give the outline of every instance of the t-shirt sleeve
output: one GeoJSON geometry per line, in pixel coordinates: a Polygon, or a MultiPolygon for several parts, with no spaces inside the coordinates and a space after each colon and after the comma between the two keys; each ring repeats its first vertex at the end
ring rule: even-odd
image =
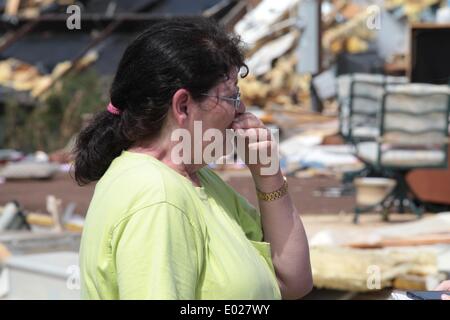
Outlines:
{"type": "Polygon", "coordinates": [[[201,244],[198,233],[183,211],[168,203],[161,203],[147,207],[136,212],[116,227],[113,233],[112,243],[116,266],[119,295],[120,299],[195,299],[201,260],[201,244]]]}

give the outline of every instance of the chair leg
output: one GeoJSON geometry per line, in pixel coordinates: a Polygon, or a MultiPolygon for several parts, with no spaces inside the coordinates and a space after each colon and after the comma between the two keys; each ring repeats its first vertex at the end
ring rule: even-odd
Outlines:
{"type": "MultiPolygon", "coordinates": [[[[421,218],[424,212],[423,205],[414,192],[409,186],[408,182],[406,180],[407,171],[394,172],[390,171],[381,171],[382,176],[390,177],[396,180],[396,185],[389,195],[381,202],[383,221],[389,221],[389,212],[392,207],[397,206],[397,211],[400,213],[405,213],[408,209],[417,216],[417,220],[421,218]]],[[[376,208],[378,205],[363,208],[359,207],[355,207],[354,214],[353,223],[358,224],[361,213],[370,211],[376,208]]],[[[362,176],[377,172],[373,167],[367,167],[358,173],[362,176]]]]}
{"type": "Polygon", "coordinates": [[[409,210],[415,214],[419,220],[423,213],[423,209],[420,201],[413,191],[409,186],[406,180],[407,171],[395,173],[395,177],[397,184],[392,192],[393,201],[386,206],[390,208],[395,205],[395,201],[398,201],[398,213],[404,213],[407,205],[409,210]],[[417,201],[420,205],[415,205],[417,201]],[[407,204],[404,203],[407,202],[407,204]]]}
{"type": "Polygon", "coordinates": [[[387,208],[383,208],[382,215],[382,220],[385,222],[389,222],[389,209],[387,208]]]}
{"type": "Polygon", "coordinates": [[[383,221],[388,222],[389,220],[389,211],[391,207],[392,207],[395,200],[395,198],[392,192],[390,193],[382,203],[382,215],[383,221]]]}
{"type": "Polygon", "coordinates": [[[409,187],[409,184],[408,187],[410,194],[411,200],[411,204],[413,211],[416,215],[418,219],[420,219],[425,211],[425,206],[423,202],[419,200],[419,198],[412,188],[409,187]],[[417,202],[418,204],[415,203],[417,202]]]}
{"type": "Polygon", "coordinates": [[[376,205],[372,205],[364,207],[355,207],[354,211],[355,215],[354,213],[353,223],[358,225],[359,221],[359,217],[361,214],[362,213],[367,212],[371,212],[375,210],[380,204],[374,204],[376,205]]]}
{"type": "Polygon", "coordinates": [[[416,205],[413,199],[410,199],[410,207],[412,211],[412,212],[416,214],[417,218],[418,219],[422,218],[423,212],[424,211],[422,207],[416,205]]]}
{"type": "MultiPolygon", "coordinates": [[[[399,213],[403,213],[407,211],[407,209],[416,215],[419,220],[422,216],[424,211],[423,206],[418,198],[408,184],[406,180],[407,171],[399,172],[393,172],[385,171],[383,175],[388,177],[395,178],[397,183],[393,190],[385,198],[381,203],[382,209],[382,215],[383,221],[389,221],[390,208],[396,207],[399,213]]],[[[359,221],[359,217],[361,213],[370,211],[376,208],[378,205],[363,208],[359,207],[356,207],[353,221],[356,225],[359,221]]]]}
{"type": "Polygon", "coordinates": [[[353,222],[354,224],[358,224],[359,222],[359,216],[361,212],[359,208],[355,208],[354,213],[353,222]]]}

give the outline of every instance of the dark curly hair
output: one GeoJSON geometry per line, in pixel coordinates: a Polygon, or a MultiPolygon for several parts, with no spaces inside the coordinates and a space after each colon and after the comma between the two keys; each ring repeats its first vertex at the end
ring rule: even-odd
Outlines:
{"type": "Polygon", "coordinates": [[[195,100],[200,101],[205,98],[200,95],[217,85],[233,68],[245,68],[245,75],[248,71],[239,37],[226,33],[223,28],[211,19],[199,17],[189,18],[166,19],[155,24],[141,34],[127,47],[119,64],[110,92],[111,103],[121,111],[121,115],[114,115],[105,110],[96,115],[89,125],[79,133],[75,148],[75,178],[80,186],[100,179],[108,168],[112,161],[135,142],[157,136],[161,129],[168,112],[174,93],[181,88],[187,89],[195,100]]]}

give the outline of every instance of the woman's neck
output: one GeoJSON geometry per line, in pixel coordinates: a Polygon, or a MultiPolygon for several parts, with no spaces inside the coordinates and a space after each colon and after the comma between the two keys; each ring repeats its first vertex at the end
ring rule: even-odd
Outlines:
{"type": "Polygon", "coordinates": [[[162,162],[174,170],[188,179],[196,186],[202,186],[196,172],[205,165],[199,165],[180,163],[174,163],[171,158],[172,148],[170,144],[158,143],[151,143],[149,144],[136,144],[130,147],[127,151],[133,152],[147,154],[153,157],[162,162]]]}

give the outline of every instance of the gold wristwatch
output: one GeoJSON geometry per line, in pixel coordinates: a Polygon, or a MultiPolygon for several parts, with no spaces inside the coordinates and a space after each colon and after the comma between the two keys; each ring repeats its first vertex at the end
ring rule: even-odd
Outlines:
{"type": "Polygon", "coordinates": [[[277,190],[272,192],[266,193],[263,192],[257,189],[256,188],[258,198],[261,200],[266,201],[273,201],[278,199],[282,197],[287,194],[288,190],[288,185],[286,177],[282,177],[284,178],[284,182],[282,186],[277,190]]]}

